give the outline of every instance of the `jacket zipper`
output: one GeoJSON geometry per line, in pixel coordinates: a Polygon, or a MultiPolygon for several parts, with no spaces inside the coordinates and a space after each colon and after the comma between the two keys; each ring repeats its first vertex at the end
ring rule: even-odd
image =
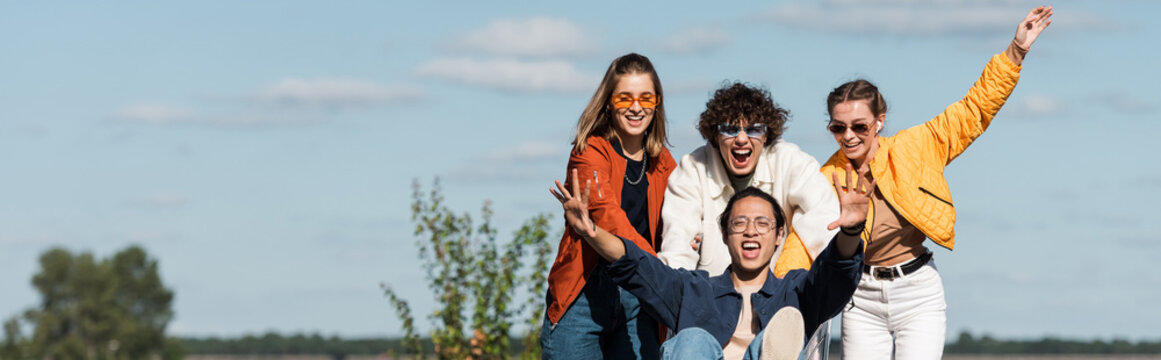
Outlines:
{"type": "Polygon", "coordinates": [[[601,192],[601,186],[599,181],[599,177],[597,175],[597,170],[593,170],[593,172],[594,182],[597,187],[598,193],[598,197],[599,199],[603,199],[603,195],[601,192]]]}
{"type": "Polygon", "coordinates": [[[918,187],[919,190],[940,201],[949,205],[950,206],[954,207],[954,205],[950,202],[939,197],[934,194],[926,189],[922,187],[918,187]]]}

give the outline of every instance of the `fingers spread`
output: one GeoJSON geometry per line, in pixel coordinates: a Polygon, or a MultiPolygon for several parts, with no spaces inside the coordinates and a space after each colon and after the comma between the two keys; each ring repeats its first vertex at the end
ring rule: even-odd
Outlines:
{"type": "Polygon", "coordinates": [[[558,193],[555,189],[551,188],[550,187],[550,192],[558,201],[562,202],[562,203],[567,201],[567,199],[562,195],[558,193]]]}
{"type": "Polygon", "coordinates": [[[566,199],[572,197],[571,193],[566,190],[564,185],[559,182],[561,181],[557,180],[556,179],[555,183],[560,194],[562,194],[566,199]]]}

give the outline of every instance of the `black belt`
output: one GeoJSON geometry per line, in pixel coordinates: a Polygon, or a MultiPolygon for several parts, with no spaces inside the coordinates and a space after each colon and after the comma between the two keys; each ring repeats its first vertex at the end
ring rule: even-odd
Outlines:
{"type": "Polygon", "coordinates": [[[931,260],[932,256],[931,252],[927,252],[922,255],[911,260],[903,264],[896,266],[885,267],[864,265],[862,269],[865,274],[872,275],[874,279],[887,280],[893,280],[912,273],[923,267],[927,262],[931,260]]]}

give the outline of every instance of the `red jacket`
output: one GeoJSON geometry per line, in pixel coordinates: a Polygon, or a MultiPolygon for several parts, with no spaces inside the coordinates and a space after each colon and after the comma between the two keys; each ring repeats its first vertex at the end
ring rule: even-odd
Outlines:
{"type": "MultiPolygon", "coordinates": [[[[658,156],[649,158],[646,171],[649,185],[647,193],[649,227],[653,242],[646,241],[635,229],[622,209],[620,195],[622,191],[627,160],[617,153],[609,141],[599,136],[591,136],[586,140],[587,147],[582,154],[572,153],[565,174],[571,174],[571,169],[577,168],[579,179],[567,179],[566,188],[571,188],[571,181],[593,180],[589,206],[590,216],[597,225],[615,235],[628,239],[654,257],[661,242],[660,212],[669,176],[676,166],[675,162],[668,150],[663,148],[658,156]]],[[[552,299],[546,311],[548,318],[553,324],[557,323],[581,291],[599,256],[582,238],[571,229],[566,229],[558,247],[558,254],[548,276],[548,292],[552,299]]]]}

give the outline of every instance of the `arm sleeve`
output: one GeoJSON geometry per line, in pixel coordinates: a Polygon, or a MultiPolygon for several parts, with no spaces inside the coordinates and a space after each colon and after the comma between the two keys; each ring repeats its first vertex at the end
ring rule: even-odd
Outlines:
{"type": "MultiPolygon", "coordinates": [[[[568,181],[579,181],[582,187],[586,180],[592,180],[589,208],[590,216],[596,225],[617,236],[629,239],[650,254],[654,254],[652,247],[634,228],[621,208],[620,193],[613,191],[611,182],[621,179],[611,179],[612,165],[610,157],[619,155],[608,152],[608,147],[597,146],[591,142],[582,154],[573,153],[570,157],[568,169],[577,168],[578,179],[568,179],[568,181]]],[[[570,182],[566,187],[572,187],[570,182]]]]}
{"type": "Polygon", "coordinates": [[[898,136],[903,137],[913,137],[931,151],[930,155],[935,156],[946,165],[963,152],[977,138],[985,131],[994,117],[1002,107],[1018,82],[1021,66],[1014,64],[1005,54],[996,54],[988,62],[979,78],[968,91],[967,95],[959,101],[950,105],[939,115],[923,124],[901,131],[898,136]]]}
{"type": "Polygon", "coordinates": [[[608,273],[615,283],[635,296],[643,304],[642,308],[654,316],[667,327],[676,328],[680,312],[684,290],[687,283],[696,281],[697,273],[682,269],[674,269],[664,264],[657,258],[649,255],[630,241],[624,239],[626,251],[625,256],[610,264],[608,273]]]}
{"type": "Polygon", "coordinates": [[[830,183],[820,171],[820,167],[818,163],[813,157],[806,153],[796,149],[792,155],[794,160],[788,173],[789,179],[789,188],[786,193],[792,206],[791,212],[793,227],[812,259],[817,259],[819,255],[837,233],[839,229],[827,230],[829,224],[839,218],[840,212],[839,202],[830,183]]]}
{"type": "Polygon", "coordinates": [[[809,271],[798,270],[797,283],[795,287],[807,334],[812,334],[821,323],[839,314],[844,306],[849,302],[859,283],[864,255],[864,245],[860,242],[854,256],[848,259],[840,259],[833,240],[829,244],[815,261],[809,271]]]}
{"type": "Polygon", "coordinates": [[[662,262],[673,268],[696,269],[700,255],[690,247],[690,243],[698,233],[702,232],[703,208],[701,202],[702,196],[701,175],[692,153],[683,157],[680,163],[670,176],[661,212],[663,225],[661,250],[658,255],[662,262]]]}

